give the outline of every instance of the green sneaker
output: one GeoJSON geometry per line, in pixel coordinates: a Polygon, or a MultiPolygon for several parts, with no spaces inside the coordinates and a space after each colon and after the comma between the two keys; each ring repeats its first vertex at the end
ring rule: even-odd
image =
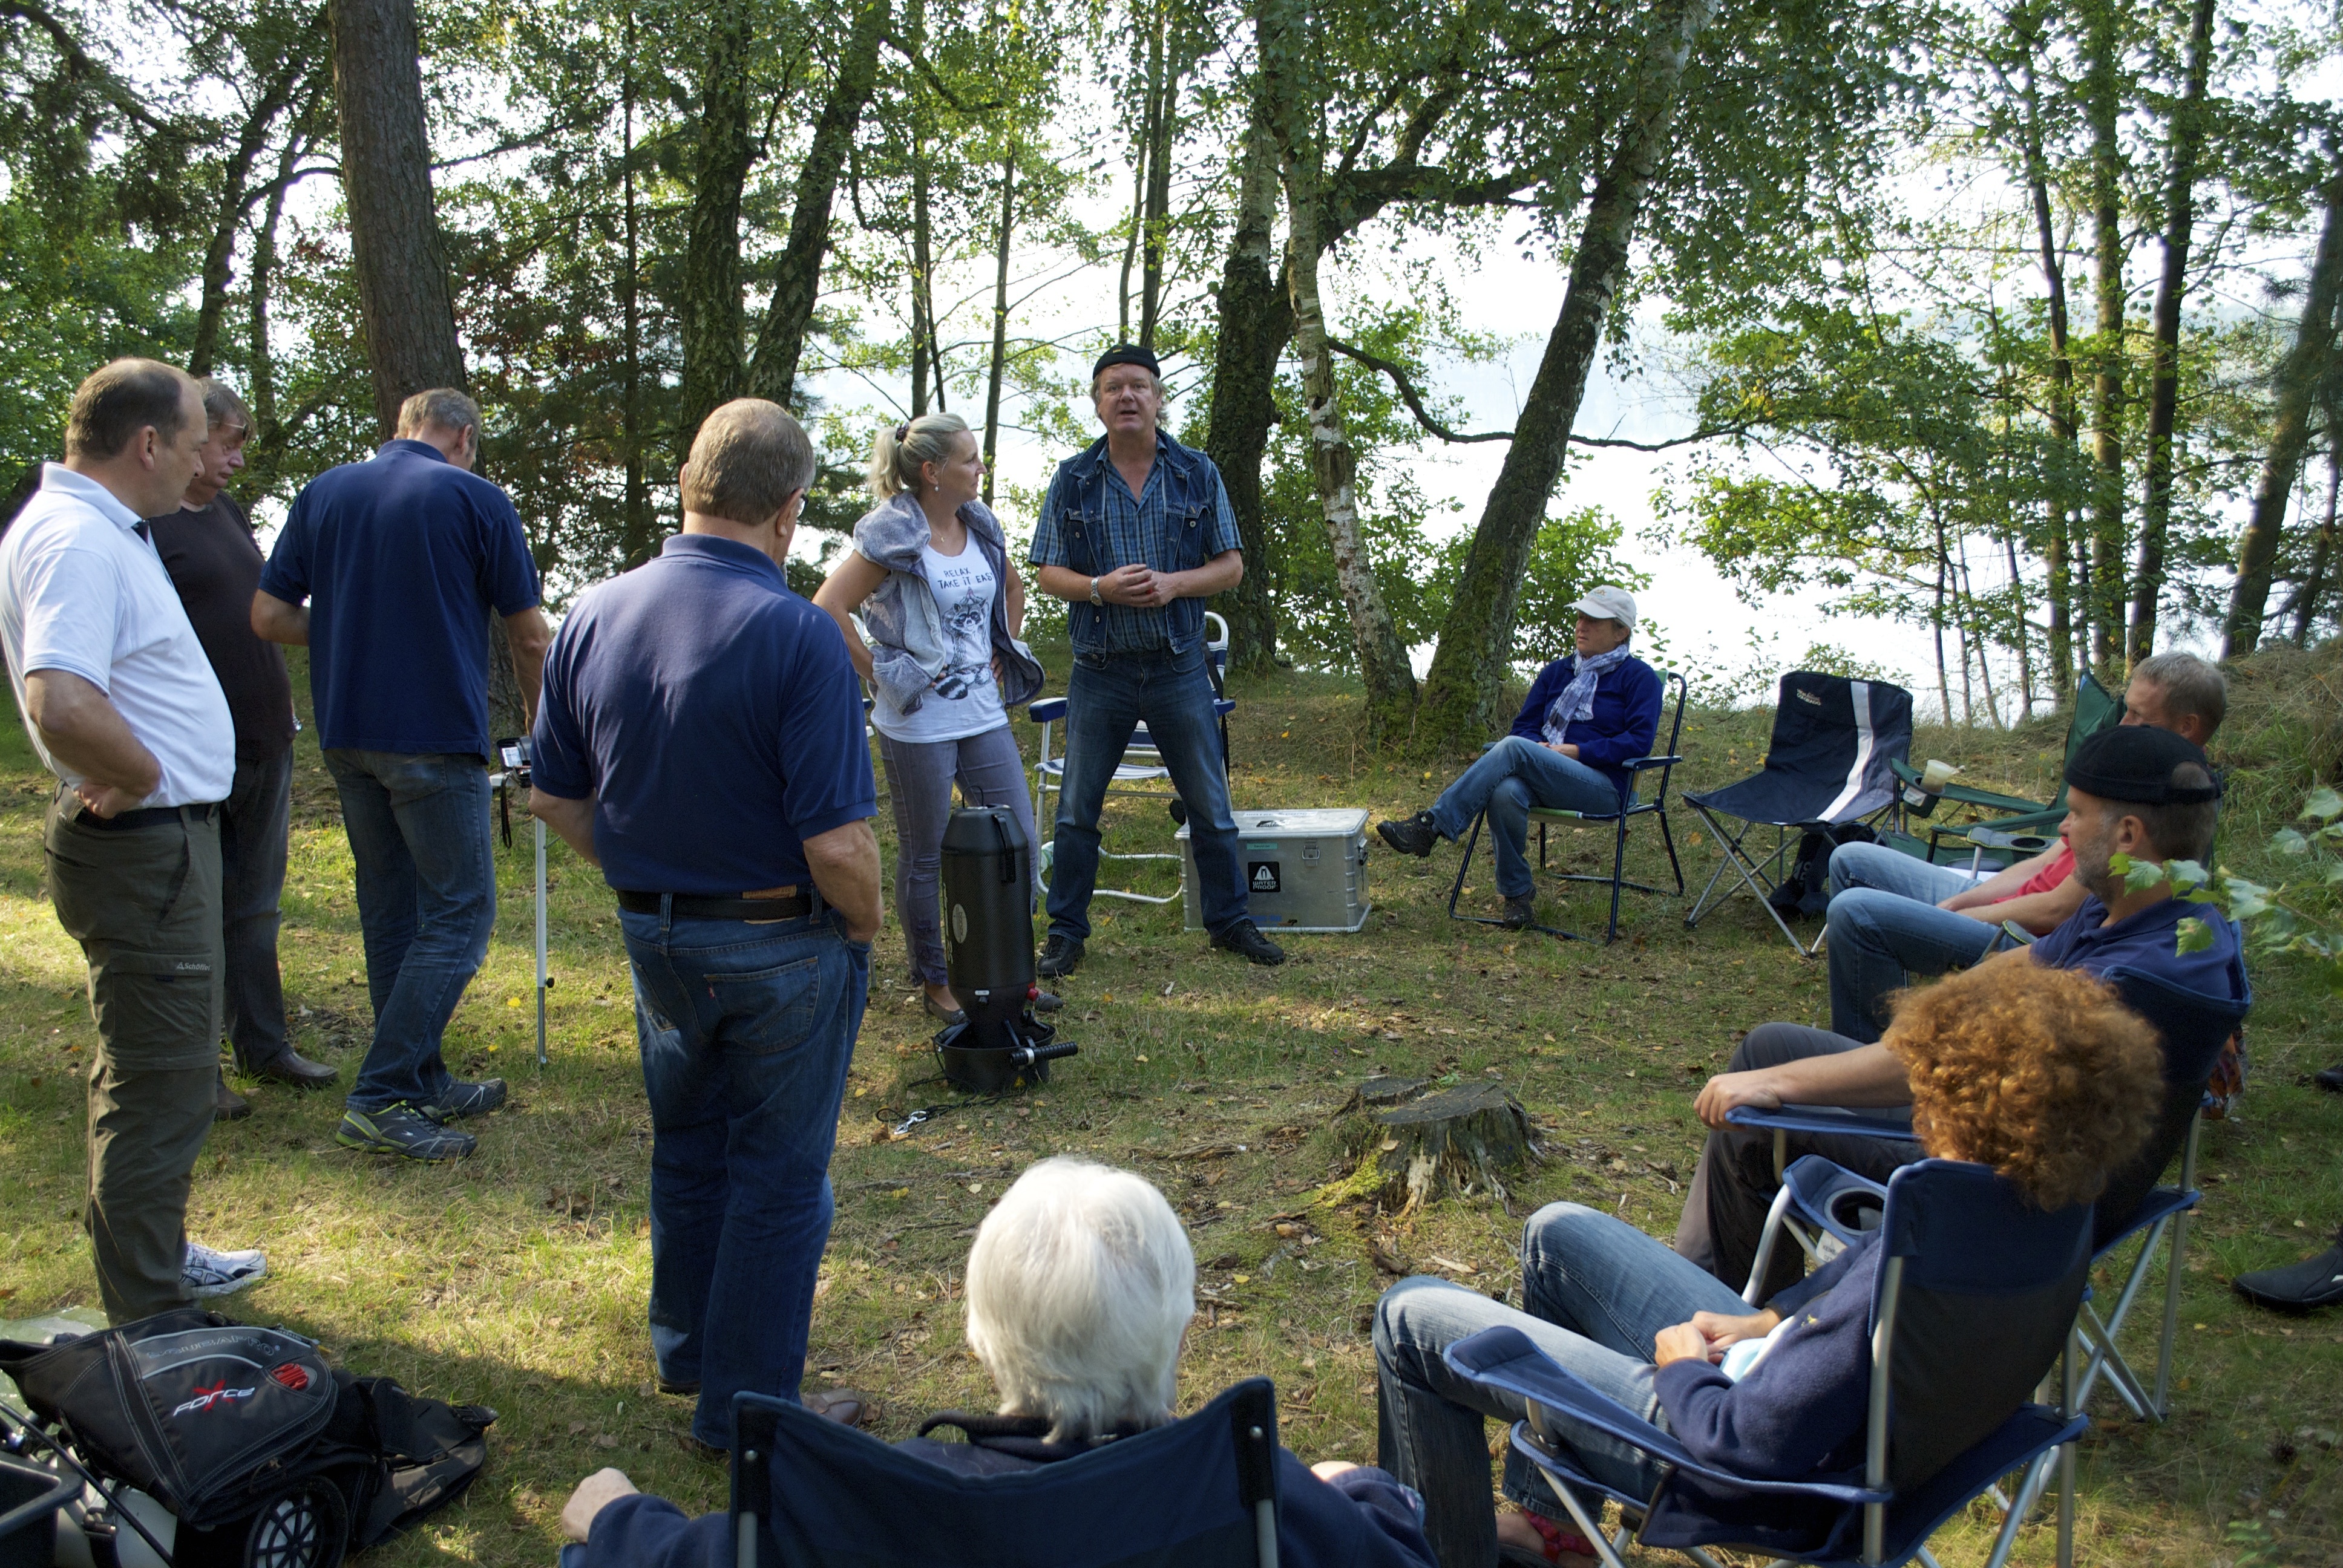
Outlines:
{"type": "Polygon", "coordinates": [[[502,1107],[508,1097],[507,1084],[501,1078],[476,1081],[452,1081],[447,1091],[433,1101],[417,1108],[424,1116],[442,1124],[457,1120],[486,1113],[502,1107]]]}
{"type": "Polygon", "coordinates": [[[373,1112],[347,1110],[336,1135],[337,1143],[367,1152],[393,1155],[423,1161],[443,1161],[461,1159],[474,1152],[478,1141],[468,1134],[445,1129],[409,1103],[401,1102],[373,1112]]]}

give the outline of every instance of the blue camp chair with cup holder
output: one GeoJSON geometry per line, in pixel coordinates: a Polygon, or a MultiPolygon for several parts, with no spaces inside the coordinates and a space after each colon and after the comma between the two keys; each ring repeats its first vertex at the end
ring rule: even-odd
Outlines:
{"type": "MultiPolygon", "coordinates": [[[[1674,713],[1666,745],[1654,754],[1624,762],[1635,785],[1621,796],[1618,809],[1610,812],[1585,812],[1533,806],[1527,815],[1538,832],[1538,870],[1548,870],[1548,829],[1587,823],[1614,823],[1613,866],[1609,874],[1553,873],[1559,881],[1605,884],[1611,889],[1609,923],[1604,940],[1607,945],[1617,938],[1622,889],[1658,894],[1662,888],[1624,879],[1624,861],[1630,823],[1639,816],[1655,816],[1675,882],[1674,894],[1681,899],[1685,884],[1666,815],[1667,793],[1674,766],[1684,760],[1678,751],[1686,699],[1686,682],[1678,671],[1661,671],[1664,698],[1668,682],[1675,683],[1674,713]],[[1657,787],[1647,799],[1641,795],[1642,781],[1656,769],[1657,787]]],[[[1457,908],[1487,815],[1476,816],[1448,898],[1447,911],[1451,919],[1486,924],[1503,923],[1491,917],[1460,913],[1457,908]]],[[[1571,940],[1593,940],[1587,936],[1534,921],[1527,928],[1571,940]]]]}
{"type": "Polygon", "coordinates": [[[1443,1359],[1456,1374],[1526,1402],[1528,1415],[1511,1429],[1512,1447],[1537,1466],[1608,1568],[1621,1568],[1628,1543],[1679,1552],[1707,1568],[1717,1568],[1708,1545],[1742,1547],[1780,1561],[1892,1568],[1915,1559],[1934,1565],[1926,1543],[1936,1529],[2014,1473],[2018,1477],[1986,1568],[2002,1568],[2056,1467],[2058,1476],[2057,1563],[2072,1564],[2073,1444],[2088,1425],[2067,1399],[2054,1406],[2029,1400],[2054,1370],[2071,1387],[2076,1345],[2072,1326],[2087,1275],[2090,1214],[2084,1205],[2046,1214],[1985,1166],[1928,1159],[1895,1172],[1881,1217],[1883,1255],[1871,1302],[1872,1351],[1862,1474],[1853,1480],[1783,1482],[1747,1477],[1698,1460],[1674,1436],[1557,1366],[1516,1328],[1490,1328],[1448,1347],[1443,1359]],[[1569,1422],[1634,1446],[1664,1466],[1652,1496],[1624,1494],[1589,1475],[1567,1443],[1569,1422]],[[1686,1493],[1698,1493],[1701,1513],[1714,1515],[1719,1496],[1732,1497],[1743,1517],[1728,1527],[1673,1506],[1686,1493]],[[1619,1504],[1622,1524],[1614,1535],[1602,1529],[1604,1502],[1619,1504]]]}
{"type": "Polygon", "coordinates": [[[1896,784],[1891,762],[1908,757],[1912,735],[1911,693],[1892,684],[1800,670],[1783,677],[1768,749],[1760,772],[1722,789],[1681,797],[1699,813],[1716,838],[1721,859],[1709,882],[1684,919],[1688,929],[1745,888],[1750,891],[1799,955],[1812,959],[1817,947],[1802,941],[1767,900],[1786,877],[1805,831],[1861,821],[1875,826],[1895,809],[1896,784]]]}

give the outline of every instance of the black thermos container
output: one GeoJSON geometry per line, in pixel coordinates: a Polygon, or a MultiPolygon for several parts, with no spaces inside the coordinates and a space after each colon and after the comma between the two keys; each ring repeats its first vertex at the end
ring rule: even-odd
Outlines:
{"type": "Polygon", "coordinates": [[[969,1045],[980,1048],[1011,1046],[1005,1027],[1023,1012],[1035,975],[1031,912],[1032,850],[1013,812],[1006,807],[958,808],[950,816],[941,846],[940,878],[948,981],[969,1017],[969,1045]]]}

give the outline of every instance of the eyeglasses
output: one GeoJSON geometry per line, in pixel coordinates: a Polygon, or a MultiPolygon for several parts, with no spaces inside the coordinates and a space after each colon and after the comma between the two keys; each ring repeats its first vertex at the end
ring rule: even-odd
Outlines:
{"type": "Polygon", "coordinates": [[[1099,387],[1099,396],[1106,397],[1116,397],[1133,393],[1153,393],[1156,389],[1154,381],[1123,380],[1107,381],[1099,387]]]}

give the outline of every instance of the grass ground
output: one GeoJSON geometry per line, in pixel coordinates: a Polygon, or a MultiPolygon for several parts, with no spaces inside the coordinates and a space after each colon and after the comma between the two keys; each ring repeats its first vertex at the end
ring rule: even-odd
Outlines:
{"type": "MultiPolygon", "coordinates": [[[[1364,1314],[1388,1280],[1377,1254],[1496,1293],[1513,1287],[1519,1216],[1556,1198],[1598,1204],[1668,1236],[1700,1141],[1691,1095],[1749,1026],[1772,1019],[1825,1021],[1824,981],[1745,898],[1688,932],[1676,900],[1631,895],[1618,944],[1573,943],[1450,922],[1442,909],[1456,851],[1423,864],[1377,852],[1370,863],[1375,917],[1360,935],[1290,937],[1285,968],[1256,970],[1210,950],[1172,910],[1105,904],[1061,1028],[1083,1051],[1030,1099],[954,1108],[900,1141],[886,1134],[909,1110],[943,1101],[891,916],[839,1129],[836,1222],[813,1325],[809,1381],[875,1393],[890,1440],[936,1408],[988,1406],[989,1391],[961,1337],[959,1273],[973,1225],[1022,1166],[1072,1151],[1144,1171],[1184,1214],[1200,1260],[1200,1310],[1182,1363],[1182,1400],[1192,1403],[1247,1373],[1276,1379],[1284,1441],[1305,1458],[1373,1459],[1375,1401],[1364,1314]],[[1330,1118],[1373,1071],[1502,1081],[1535,1116],[1549,1156],[1500,1204],[1454,1199],[1400,1220],[1349,1196],[1330,1118]]],[[[697,1510],[723,1505],[725,1476],[680,1447],[689,1409],[653,1392],[646,1333],[648,1145],[626,971],[612,907],[594,871],[553,848],[551,1063],[535,1066],[526,822],[499,859],[500,928],[447,1037],[458,1071],[509,1078],[514,1103],[479,1127],[479,1155],[453,1168],[412,1168],[352,1155],[330,1142],[339,1098],[244,1083],[256,1113],[216,1130],[198,1168],[190,1230],[218,1245],[266,1245],[270,1278],[227,1307],[319,1337],[340,1362],[438,1396],[499,1408],[488,1471],[463,1503],[373,1557],[380,1564],[546,1563],[567,1489],[605,1462],[697,1510]]],[[[2102,1395],[2082,1462],[2080,1554],[2087,1563],[2343,1563],[2343,1314],[2285,1321],[2244,1306],[2225,1279],[2316,1250],[2343,1214],[2337,1103],[2308,1087],[2308,1073],[2343,1055],[2332,1002],[2281,965],[2261,967],[2252,1044],[2256,1073],[2240,1117],[2207,1129],[2204,1211],[2190,1236],[2173,1420],[2146,1426],[2102,1395]]],[[[75,1222],[83,1180],[81,1074],[93,1040],[78,958],[42,900],[38,823],[48,787],[9,717],[0,746],[0,1316],[92,1302],[88,1251],[75,1222]]],[[[1363,742],[1357,693],[1336,678],[1291,675],[1234,688],[1238,805],[1363,805],[1379,816],[1423,805],[1454,770],[1390,764],[1363,742]]],[[[302,736],[282,956],[301,1050],[352,1072],[368,1022],[348,856],[311,732],[302,736]]],[[[2012,734],[1924,729],[1914,754],[1963,762],[1972,781],[2046,799],[2062,727],[2044,720],[2012,734]]],[[[1755,769],[1767,714],[1693,714],[1678,784],[1710,788],[1755,769]]],[[[1160,806],[1118,804],[1110,847],[1168,848],[1160,806]]],[[[1674,820],[1695,890],[1715,859],[1688,810],[1674,820]]],[[[1991,1533],[1979,1513],[1946,1542],[1946,1563],[1981,1562],[1991,1533]]],[[[1647,822],[1630,857],[1644,880],[1665,872],[1647,822]]],[[[1583,891],[1546,914],[1593,928],[1599,899],[1583,891]]],[[[1573,867],[1592,867],[1603,843],[1591,832],[1557,846],[1573,867]]],[[[2048,1533],[2034,1531],[2019,1558],[2047,1561],[2048,1533]]],[[[1494,905],[1483,860],[1468,903],[1494,905]]]]}

